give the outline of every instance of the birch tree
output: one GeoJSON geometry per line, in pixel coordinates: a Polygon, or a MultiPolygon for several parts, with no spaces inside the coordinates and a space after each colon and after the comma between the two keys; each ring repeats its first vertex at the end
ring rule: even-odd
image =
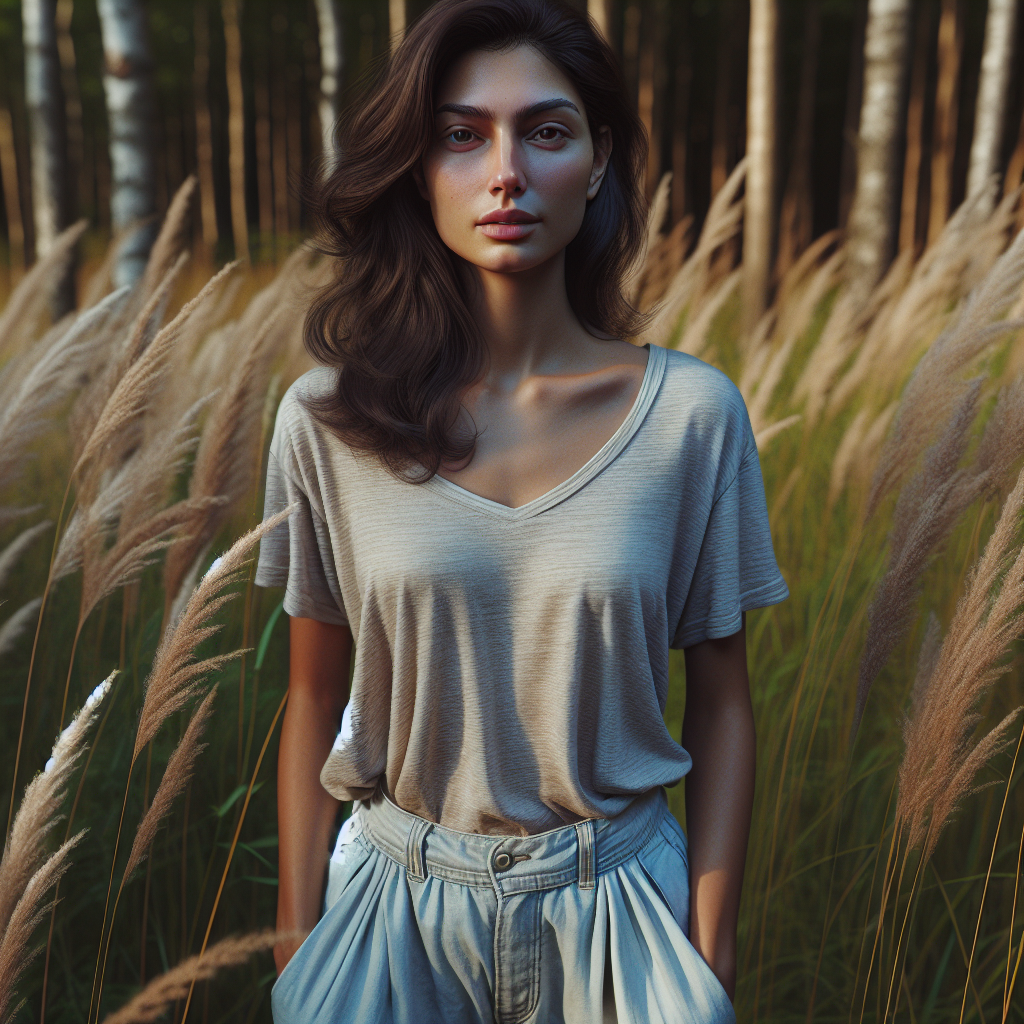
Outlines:
{"type": "Polygon", "coordinates": [[[967,182],[967,193],[970,197],[983,190],[998,166],[1003,134],[1008,89],[1011,71],[1018,4],[1017,0],[989,0],[986,18],[985,35],[976,105],[976,111],[967,182]]]}
{"type": "Polygon", "coordinates": [[[745,190],[743,258],[743,306],[745,327],[748,333],[753,330],[767,306],[772,245],[776,119],[776,40],[778,15],[777,0],[750,0],[750,17],[748,73],[747,155],[748,161],[745,190]]]}
{"type": "Polygon", "coordinates": [[[405,0],[389,0],[388,6],[389,18],[389,33],[390,47],[393,51],[403,39],[405,34],[407,15],[405,0]]]}
{"type": "MultiPolygon", "coordinates": [[[[29,124],[33,223],[36,258],[46,256],[59,232],[69,224],[69,192],[66,125],[57,41],[55,0],[22,0],[22,20],[26,84],[25,99],[29,124]]],[[[57,319],[74,307],[73,265],[69,264],[55,288],[51,304],[52,315],[57,319]]]]}
{"type": "Polygon", "coordinates": [[[590,18],[599,32],[606,41],[611,42],[610,0],[587,0],[587,10],[590,18]]]}
{"type": "Polygon", "coordinates": [[[334,129],[339,113],[339,100],[343,63],[343,25],[336,0],[314,0],[318,21],[321,76],[320,80],[319,117],[322,138],[323,174],[330,174],[336,163],[334,129]]]}
{"type": "Polygon", "coordinates": [[[153,130],[156,115],[153,92],[153,72],[148,43],[145,10],[142,0],[97,0],[104,55],[104,89],[109,126],[111,173],[111,218],[114,232],[128,232],[120,248],[113,274],[116,286],[132,284],[142,275],[158,226],[156,222],[155,161],[153,130]]]}
{"type": "Polygon", "coordinates": [[[901,114],[904,68],[907,57],[911,0],[870,0],[865,36],[863,93],[858,138],[856,187],[850,215],[847,251],[852,289],[863,296],[880,279],[890,260],[894,236],[897,159],[897,144],[902,118],[901,114]]]}

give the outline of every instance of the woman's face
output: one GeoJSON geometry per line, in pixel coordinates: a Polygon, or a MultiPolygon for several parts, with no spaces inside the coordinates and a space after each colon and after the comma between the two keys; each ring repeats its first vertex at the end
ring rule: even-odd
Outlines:
{"type": "Polygon", "coordinates": [[[586,201],[597,195],[611,151],[610,129],[603,127],[596,138],[591,134],[581,98],[568,76],[532,47],[525,44],[504,52],[472,51],[462,56],[442,78],[436,99],[434,140],[423,157],[422,171],[415,176],[422,195],[429,201],[438,233],[447,246],[471,264],[491,272],[512,273],[535,268],[561,253],[577,234],[583,221],[586,201]]]}

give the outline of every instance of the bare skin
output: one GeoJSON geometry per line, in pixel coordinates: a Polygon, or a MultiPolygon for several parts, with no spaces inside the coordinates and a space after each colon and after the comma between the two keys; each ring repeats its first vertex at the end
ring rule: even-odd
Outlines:
{"type": "MultiPolygon", "coordinates": [[[[462,260],[468,292],[488,356],[485,372],[461,397],[468,421],[478,433],[477,447],[467,465],[442,467],[441,475],[469,491],[512,508],[541,496],[573,474],[603,447],[625,419],[638,394],[649,354],[621,340],[594,338],[578,321],[567,300],[564,249],[579,231],[587,203],[601,187],[613,143],[607,127],[591,133],[582,101],[570,79],[530,46],[503,52],[474,51],[463,56],[447,73],[438,90],[434,141],[414,174],[442,239],[462,260]],[[530,223],[499,223],[514,209],[530,223]]],[[[733,996],[736,970],[736,924],[753,793],[754,735],[747,677],[744,633],[687,648],[687,708],[683,739],[695,762],[687,783],[691,886],[691,941],[733,996]]],[[[352,638],[347,628],[293,618],[290,693],[279,753],[280,880],[277,927],[309,931],[319,918],[331,825],[338,804],[319,785],[319,772],[333,742],[347,694],[352,638]]],[[[296,945],[276,949],[277,969],[283,969],[296,945]]]]}

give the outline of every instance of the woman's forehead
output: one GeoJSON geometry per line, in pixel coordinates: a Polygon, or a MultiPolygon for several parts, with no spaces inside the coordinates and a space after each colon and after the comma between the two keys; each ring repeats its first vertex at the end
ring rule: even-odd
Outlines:
{"type": "Polygon", "coordinates": [[[435,99],[435,111],[447,104],[477,108],[496,114],[510,114],[558,98],[566,98],[582,117],[583,105],[575,85],[566,73],[530,44],[521,44],[514,47],[500,50],[471,50],[460,56],[445,73],[440,82],[435,99]]]}

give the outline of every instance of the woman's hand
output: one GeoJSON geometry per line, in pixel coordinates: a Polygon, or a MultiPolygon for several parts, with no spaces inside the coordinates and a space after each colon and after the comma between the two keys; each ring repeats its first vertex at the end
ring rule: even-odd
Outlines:
{"type": "MultiPolygon", "coordinates": [[[[331,832],[339,804],[320,784],[320,773],[334,742],[347,697],[353,639],[348,627],[323,623],[312,619],[292,618],[290,624],[289,700],[282,727],[278,761],[279,876],[277,930],[308,935],[320,917],[331,832]]],[[[301,938],[291,938],[274,948],[275,963],[280,974],[301,943],[301,938]]]]}
{"type": "Polygon", "coordinates": [[[681,741],[693,760],[693,768],[686,777],[686,804],[690,881],[690,941],[712,969],[732,1000],[736,982],[736,930],[754,793],[756,742],[747,671],[744,623],[739,632],[724,638],[704,641],[686,649],[686,707],[681,741]]]}

